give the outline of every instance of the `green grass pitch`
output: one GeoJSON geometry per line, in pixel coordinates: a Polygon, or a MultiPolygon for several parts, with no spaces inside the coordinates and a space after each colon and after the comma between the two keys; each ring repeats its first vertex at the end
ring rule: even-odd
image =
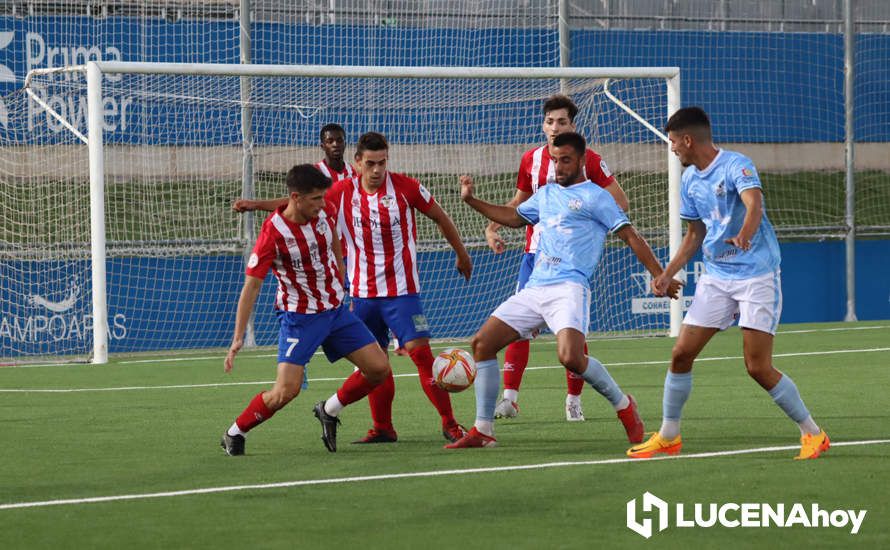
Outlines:
{"type": "MultiPolygon", "coordinates": [[[[403,358],[393,358],[397,389],[394,416],[400,439],[395,445],[350,446],[370,425],[366,401],[345,409],[337,454],[327,453],[319,439],[320,429],[310,410],[314,402],[330,395],[351,369],[344,363],[329,365],[319,356],[310,364],[310,388],[248,437],[246,457],[226,457],[217,443],[221,434],[252,397],[274,378],[274,357],[269,349],[242,353],[231,376],[222,373],[223,352],[116,360],[105,366],[86,365],[0,368],[0,415],[3,435],[0,456],[0,548],[619,548],[652,545],[659,548],[890,547],[890,322],[852,324],[783,325],[776,341],[776,366],[794,378],[810,411],[837,444],[818,461],[793,461],[794,450],[755,450],[797,444],[798,430],[744,372],[738,328],[717,336],[696,366],[693,392],[683,419],[684,452],[675,460],[621,462],[628,444],[610,406],[589,387],[583,394],[586,423],[566,423],[563,408],[565,384],[552,341],[536,341],[520,398],[521,416],[496,423],[499,448],[445,451],[437,417],[420,390],[413,365],[403,358]],[[647,541],[626,527],[626,503],[647,491],[673,503],[791,503],[868,511],[858,535],[841,528],[669,528],[647,541]],[[139,497],[99,502],[79,500],[119,495],[139,497]],[[748,453],[695,457],[699,453],[752,450],[748,453]],[[73,502],[20,507],[16,505],[69,499],[73,502]],[[840,443],[885,439],[865,446],[840,443]],[[502,468],[485,472],[466,472],[478,468],[502,468]]],[[[661,416],[662,384],[672,338],[590,340],[590,352],[607,364],[619,384],[636,397],[649,430],[657,429],[661,416]]],[[[474,417],[474,396],[470,390],[453,397],[457,417],[468,426],[474,417]]]]}

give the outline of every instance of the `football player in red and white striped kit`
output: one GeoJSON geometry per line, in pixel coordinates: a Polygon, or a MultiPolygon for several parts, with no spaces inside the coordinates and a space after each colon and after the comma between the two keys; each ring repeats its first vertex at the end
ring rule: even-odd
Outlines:
{"type": "Polygon", "coordinates": [[[228,455],[244,455],[246,433],[269,418],[298,395],[303,384],[306,366],[320,345],[331,362],[345,357],[358,368],[330,398],[315,405],[314,412],[322,426],[322,440],[329,451],[336,452],[336,434],[340,411],[347,405],[360,399],[384,381],[393,379],[388,358],[366,326],[343,303],[344,295],[341,245],[336,223],[336,215],[324,195],[331,185],[331,180],[311,164],[294,166],[287,174],[288,202],[267,216],[248,262],[244,285],[239,299],[232,342],[225,361],[225,372],[231,372],[236,355],[242,347],[247,324],[264,279],[270,268],[278,280],[275,306],[280,325],[277,377],[272,389],[256,395],[223,436],[221,444],[228,455]]]}
{"type": "MultiPolygon", "coordinates": [[[[527,151],[522,157],[517,177],[516,194],[506,205],[515,207],[524,202],[543,186],[556,181],[555,168],[549,150],[554,138],[563,133],[575,131],[574,119],[579,109],[570,98],[560,93],[548,98],[543,105],[543,119],[542,129],[547,139],[547,143],[527,151]]],[[[529,340],[519,340],[509,345],[505,351],[504,370],[504,393],[496,408],[496,418],[516,417],[518,413],[518,396],[523,374],[529,359],[529,340]]],[[[583,175],[610,193],[620,207],[627,212],[628,200],[623,190],[599,154],[587,148],[583,175]]],[[[566,417],[567,421],[584,421],[580,395],[584,386],[584,379],[566,370],[567,392],[565,404],[566,417]]],[[[518,277],[517,292],[525,286],[533,268],[538,238],[538,227],[528,226],[526,230],[526,245],[518,277]]],[[[498,233],[501,225],[492,221],[485,230],[485,236],[490,248],[497,254],[504,252],[506,246],[498,233]]]]}
{"type": "MultiPolygon", "coordinates": [[[[385,136],[376,132],[368,132],[359,138],[354,159],[361,176],[336,182],[326,196],[338,212],[338,225],[346,243],[347,273],[355,315],[366,324],[385,350],[388,345],[390,329],[418,368],[422,389],[441,416],[443,436],[451,442],[459,439],[466,433],[453,416],[449,394],[434,384],[432,369],[434,359],[429,343],[430,332],[420,301],[420,288],[417,264],[415,211],[419,211],[434,221],[457,255],[455,268],[468,281],[472,270],[471,259],[452,220],[417,180],[387,170],[389,146],[385,136]]],[[[367,435],[355,443],[382,443],[397,441],[397,434],[392,423],[392,404],[394,396],[394,382],[391,376],[368,396],[374,425],[367,435]]],[[[266,209],[275,206],[277,201],[242,201],[242,206],[266,209]]]]}

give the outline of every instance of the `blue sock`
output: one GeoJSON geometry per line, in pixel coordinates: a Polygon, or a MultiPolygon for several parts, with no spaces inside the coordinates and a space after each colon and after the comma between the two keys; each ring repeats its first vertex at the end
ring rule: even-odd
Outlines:
{"type": "Polygon", "coordinates": [[[663,406],[663,419],[679,421],[681,417],[683,407],[691,392],[692,386],[692,372],[682,373],[675,373],[668,371],[664,383],[663,406]]]}
{"type": "Polygon", "coordinates": [[[598,360],[592,357],[588,357],[588,365],[582,376],[596,391],[608,399],[613,406],[618,405],[623,400],[625,395],[606,369],[598,360]]]}
{"type": "Polygon", "coordinates": [[[795,422],[800,423],[807,419],[810,415],[800,396],[798,389],[790,377],[782,373],[782,376],[778,383],[768,392],[776,404],[795,422]]]}
{"type": "Polygon", "coordinates": [[[499,392],[500,376],[497,359],[478,361],[476,365],[477,372],[474,384],[476,400],[476,418],[483,421],[492,422],[494,418],[494,413],[499,392]]]}

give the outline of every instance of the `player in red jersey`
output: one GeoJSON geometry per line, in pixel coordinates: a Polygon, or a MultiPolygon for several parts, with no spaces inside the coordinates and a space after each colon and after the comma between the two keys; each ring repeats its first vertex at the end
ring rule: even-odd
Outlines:
{"type": "Polygon", "coordinates": [[[320,345],[331,362],[344,357],[356,365],[357,369],[330,398],[315,405],[314,412],[322,426],[322,440],[329,451],[336,452],[336,435],[340,410],[365,396],[376,386],[393,377],[388,358],[366,326],[343,304],[344,296],[341,247],[334,213],[326,203],[325,192],[332,182],[314,166],[305,164],[294,167],[287,173],[288,203],[278,208],[265,220],[247,265],[245,282],[239,299],[232,342],[225,361],[225,372],[231,372],[235,357],[242,347],[246,326],[266,274],[271,268],[279,282],[275,305],[280,325],[277,377],[271,390],[257,394],[222,437],[221,445],[229,455],[244,455],[245,435],[255,426],[268,419],[298,395],[304,383],[305,367],[320,345]]]}
{"type": "MultiPolygon", "coordinates": [[[[326,195],[338,213],[338,225],[344,237],[352,302],[356,316],[365,322],[385,350],[388,345],[390,329],[418,368],[422,389],[441,416],[443,436],[451,442],[461,438],[466,431],[454,420],[449,394],[435,385],[432,372],[433,356],[429,343],[430,332],[421,304],[417,263],[415,211],[419,211],[435,222],[442,234],[456,252],[456,270],[467,279],[471,278],[472,262],[452,220],[417,180],[387,170],[389,146],[384,135],[370,131],[359,138],[354,159],[362,176],[337,182],[326,195]]],[[[355,443],[383,443],[397,441],[391,413],[394,394],[394,382],[391,376],[368,396],[374,425],[367,435],[355,443]]],[[[276,206],[277,201],[251,201],[244,205],[264,209],[276,206]]]]}
{"type": "MultiPolygon", "coordinates": [[[[543,186],[556,181],[555,166],[550,154],[550,148],[555,137],[563,133],[576,131],[574,121],[578,108],[570,98],[564,95],[556,94],[547,99],[543,105],[544,118],[542,128],[548,143],[525,152],[522,157],[517,178],[516,194],[505,206],[515,207],[524,202],[543,186]]],[[[504,364],[504,393],[496,408],[496,418],[516,417],[518,413],[518,396],[523,374],[528,362],[529,352],[529,340],[519,340],[506,347],[504,364]]],[[[628,200],[623,190],[600,156],[591,149],[587,149],[583,172],[584,176],[609,192],[621,208],[627,212],[628,200]]],[[[580,395],[584,386],[584,380],[570,371],[566,371],[567,393],[565,405],[567,421],[584,421],[580,395]]],[[[537,228],[529,225],[526,229],[526,246],[518,277],[517,292],[524,287],[532,271],[538,239],[537,228]]],[[[501,225],[492,221],[485,230],[486,239],[490,248],[497,254],[504,252],[505,246],[498,232],[501,225]]]]}
{"type": "Polygon", "coordinates": [[[351,178],[356,176],[357,172],[352,165],[344,161],[345,145],[345,130],[338,124],[331,123],[324,126],[320,132],[320,144],[325,154],[325,158],[315,164],[317,168],[335,183],[343,179],[351,178]]]}

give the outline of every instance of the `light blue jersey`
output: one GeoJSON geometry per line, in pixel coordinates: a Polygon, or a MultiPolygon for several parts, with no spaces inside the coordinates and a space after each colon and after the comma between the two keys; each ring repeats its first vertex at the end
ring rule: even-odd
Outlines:
{"type": "Polygon", "coordinates": [[[518,206],[517,212],[532,225],[539,223],[539,241],[534,268],[526,286],[533,287],[565,282],[574,282],[587,287],[602,254],[606,234],[630,223],[627,217],[607,191],[589,180],[566,187],[556,184],[543,186],[527,200],[518,206]]]}
{"type": "Polygon", "coordinates": [[[758,229],[751,241],[751,248],[746,252],[724,241],[737,235],[743,225],[746,209],[740,195],[744,190],[762,187],[752,160],[739,153],[721,149],[708,167],[700,172],[695,166],[688,166],[682,176],[680,218],[687,220],[701,220],[708,229],[702,247],[706,273],[721,279],[746,279],[778,270],[780,262],[780,251],[774,230],[766,214],[766,208],[764,204],[762,219],[758,229]]]}

